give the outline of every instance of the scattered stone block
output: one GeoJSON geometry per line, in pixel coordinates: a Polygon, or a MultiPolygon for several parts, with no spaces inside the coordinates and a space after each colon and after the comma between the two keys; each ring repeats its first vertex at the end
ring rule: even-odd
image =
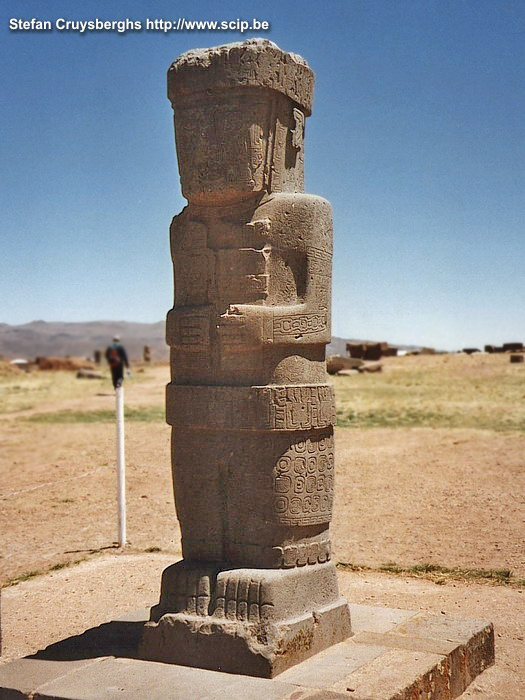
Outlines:
{"type": "Polygon", "coordinates": [[[368,362],[358,367],[358,373],[371,373],[378,372],[382,371],[382,364],[379,362],[368,362]]]}
{"type": "Polygon", "coordinates": [[[346,356],[335,355],[327,357],[327,372],[332,375],[345,370],[357,369],[363,365],[363,360],[346,356]]]}
{"type": "Polygon", "coordinates": [[[78,379],[104,379],[104,374],[98,371],[86,369],[82,369],[77,372],[76,377],[78,379]]]}
{"type": "Polygon", "coordinates": [[[383,347],[383,343],[367,343],[365,347],[363,358],[366,361],[375,362],[381,359],[383,347]]]}
{"type": "Polygon", "coordinates": [[[77,371],[81,369],[86,369],[91,370],[95,369],[94,364],[88,360],[80,358],[75,358],[69,357],[65,358],[59,357],[39,357],[35,359],[39,370],[46,371],[77,371]]]}
{"type": "Polygon", "coordinates": [[[358,359],[362,359],[364,355],[365,349],[365,345],[361,343],[346,343],[346,350],[350,357],[358,359]]]}

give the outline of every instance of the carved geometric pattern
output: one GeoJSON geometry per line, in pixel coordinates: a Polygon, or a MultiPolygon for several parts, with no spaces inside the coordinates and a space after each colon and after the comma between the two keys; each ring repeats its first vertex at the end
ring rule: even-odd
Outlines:
{"type": "Polygon", "coordinates": [[[330,522],[332,513],[334,482],[334,464],[333,435],[319,439],[311,438],[295,443],[280,457],[275,466],[273,475],[274,511],[277,521],[282,524],[303,526],[330,522]]]}
{"type": "Polygon", "coordinates": [[[331,544],[329,540],[323,540],[319,542],[301,543],[294,545],[287,545],[283,547],[275,547],[274,549],[280,560],[280,566],[284,568],[289,568],[327,562],[331,560],[331,544]]]}
{"type": "Polygon", "coordinates": [[[312,333],[317,333],[326,330],[328,325],[327,313],[323,314],[302,314],[290,316],[276,317],[273,322],[273,330],[274,336],[287,336],[302,335],[312,333]]]}

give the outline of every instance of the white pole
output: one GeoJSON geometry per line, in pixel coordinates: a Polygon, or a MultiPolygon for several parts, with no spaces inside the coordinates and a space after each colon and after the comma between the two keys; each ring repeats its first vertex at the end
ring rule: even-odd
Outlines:
{"type": "Polygon", "coordinates": [[[125,443],[124,420],[124,391],[123,386],[116,387],[116,406],[117,428],[117,480],[118,502],[118,544],[120,548],[126,545],[126,504],[125,481],[125,443]]]}

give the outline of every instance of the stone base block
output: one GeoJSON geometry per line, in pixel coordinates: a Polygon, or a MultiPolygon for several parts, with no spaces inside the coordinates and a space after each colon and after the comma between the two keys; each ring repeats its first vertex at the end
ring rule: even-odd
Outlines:
{"type": "Polygon", "coordinates": [[[145,628],[140,654],[144,659],[220,671],[230,673],[272,678],[288,668],[347,638],[350,634],[350,615],[346,601],[341,600],[335,604],[324,607],[298,618],[278,623],[245,623],[214,618],[179,614],[165,614],[158,623],[148,623],[145,628]]]}
{"type": "Polygon", "coordinates": [[[355,635],[287,670],[274,679],[257,678],[137,659],[138,648],[147,616],[146,612],[90,630],[83,635],[59,642],[36,655],[0,665],[0,700],[37,698],[41,700],[113,700],[117,697],[122,700],[186,700],[193,697],[202,700],[330,700],[412,700],[417,697],[429,700],[452,700],[462,694],[475,677],[494,662],[494,637],[492,624],[402,610],[358,605],[350,605],[355,635]]]}
{"type": "Polygon", "coordinates": [[[217,565],[182,561],[168,568],[163,575],[160,603],[151,610],[152,621],[146,625],[139,656],[144,659],[234,673],[270,678],[317,653],[348,638],[351,634],[350,614],[347,602],[339,596],[335,566],[331,562],[286,570],[242,569],[221,568],[217,565]]]}

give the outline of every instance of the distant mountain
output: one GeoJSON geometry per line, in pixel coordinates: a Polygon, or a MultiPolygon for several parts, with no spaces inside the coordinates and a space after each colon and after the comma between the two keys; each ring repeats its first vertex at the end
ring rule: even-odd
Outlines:
{"type": "Polygon", "coordinates": [[[150,345],[152,352],[152,360],[168,360],[170,351],[165,342],[165,321],[150,324],[121,321],[100,321],[73,323],[36,321],[27,324],[12,326],[0,322],[0,356],[10,359],[17,357],[32,359],[38,356],[52,356],[93,357],[95,350],[104,351],[115,335],[119,335],[131,359],[142,359],[144,345],[150,345]]]}
{"type": "MultiPolygon", "coordinates": [[[[93,357],[95,350],[104,351],[115,335],[119,335],[131,359],[142,359],[144,344],[151,347],[153,361],[164,361],[169,359],[169,349],[165,342],[165,321],[150,324],[121,321],[98,321],[78,323],[36,321],[26,324],[13,326],[0,322],[0,356],[10,359],[17,357],[32,359],[38,356],[81,357],[93,357]]],[[[344,339],[334,336],[327,348],[327,355],[346,355],[346,342],[366,342],[368,341],[344,339]]],[[[398,345],[399,349],[418,349],[419,346],[398,345]]]]}

